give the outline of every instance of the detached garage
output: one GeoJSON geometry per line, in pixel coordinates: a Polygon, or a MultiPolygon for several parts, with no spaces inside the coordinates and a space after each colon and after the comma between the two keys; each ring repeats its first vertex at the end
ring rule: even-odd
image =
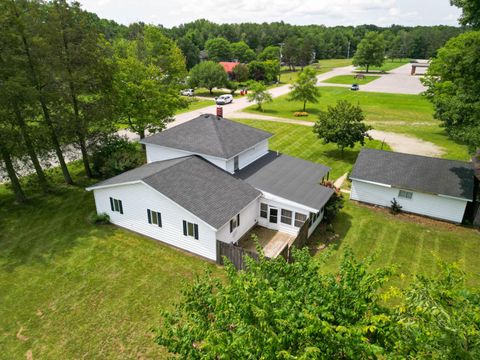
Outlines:
{"type": "Polygon", "coordinates": [[[352,183],[350,198],[361,202],[388,207],[394,198],[401,205],[403,211],[414,213],[461,224],[468,203],[474,201],[474,175],[472,163],[393,152],[369,149],[363,149],[359,155],[350,176],[352,183]]]}

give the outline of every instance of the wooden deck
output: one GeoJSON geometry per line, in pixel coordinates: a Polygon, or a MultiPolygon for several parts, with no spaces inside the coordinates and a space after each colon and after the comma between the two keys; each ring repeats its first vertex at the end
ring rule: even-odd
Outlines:
{"type": "Polygon", "coordinates": [[[239,241],[238,245],[250,251],[256,252],[255,244],[252,239],[252,235],[255,234],[257,237],[266,257],[273,258],[277,257],[280,254],[287,244],[290,244],[296,237],[296,236],[285,233],[279,231],[267,229],[267,228],[257,225],[251,230],[239,241]]]}

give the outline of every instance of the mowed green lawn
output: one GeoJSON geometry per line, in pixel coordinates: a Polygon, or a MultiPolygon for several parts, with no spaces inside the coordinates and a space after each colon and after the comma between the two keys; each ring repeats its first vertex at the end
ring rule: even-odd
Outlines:
{"type": "Polygon", "coordinates": [[[264,112],[258,111],[256,105],[250,106],[243,111],[297,120],[316,121],[321,110],[326,110],[328,106],[334,106],[338,100],[346,100],[352,103],[360,105],[366,117],[368,123],[378,130],[400,133],[417,137],[423,140],[432,142],[445,150],[444,158],[464,160],[469,160],[468,148],[462,144],[457,143],[448,138],[444,130],[439,126],[439,122],[433,118],[433,106],[426,98],[420,95],[411,95],[353,91],[347,88],[326,86],[320,88],[321,96],[317,104],[306,103],[309,116],[300,118],[292,116],[294,112],[302,110],[303,103],[296,101],[288,101],[288,95],[281,96],[264,105],[264,112]]]}
{"type": "Polygon", "coordinates": [[[150,329],[161,324],[161,311],[168,308],[180,298],[181,290],[185,284],[209,267],[216,275],[219,271],[217,265],[112,225],[92,226],[87,220],[89,214],[94,211],[93,195],[84,191],[85,184],[77,174],[75,178],[79,186],[57,187],[53,195],[34,199],[27,205],[13,205],[11,196],[4,186],[0,186],[0,359],[25,359],[29,350],[35,359],[140,359],[165,358],[166,354],[162,348],[154,343],[154,337],[150,329]]]}
{"type": "MultiPolygon", "coordinates": [[[[339,235],[338,239],[331,243],[329,248],[332,252],[327,262],[326,271],[337,268],[344,250],[349,247],[359,258],[364,258],[376,252],[376,259],[373,266],[385,266],[393,264],[398,265],[398,273],[408,276],[403,280],[399,277],[392,281],[392,285],[401,286],[413,276],[420,273],[435,274],[438,270],[437,258],[449,262],[457,262],[460,268],[466,273],[467,286],[480,288],[480,235],[477,230],[464,228],[449,224],[424,220],[425,224],[419,223],[417,219],[407,215],[402,214],[395,216],[384,210],[374,210],[363,205],[348,201],[342,211],[333,224],[335,232],[339,235]]],[[[325,236],[316,235],[318,240],[325,240],[325,236]]]]}
{"type": "MultiPolygon", "coordinates": [[[[315,70],[317,75],[328,72],[334,68],[348,66],[352,64],[352,59],[327,59],[325,60],[320,60],[316,63],[309,66],[315,70]]],[[[281,84],[279,85],[286,84],[291,84],[296,81],[300,72],[300,68],[297,68],[295,72],[288,69],[290,68],[286,67],[282,67],[280,79],[281,84]]]]}
{"type": "Polygon", "coordinates": [[[371,82],[379,78],[380,78],[380,76],[376,76],[370,75],[366,76],[363,78],[358,79],[353,75],[340,75],[322,81],[323,83],[340,84],[356,84],[363,85],[371,82]]]}
{"type": "Polygon", "coordinates": [[[180,114],[183,113],[200,109],[206,107],[210,106],[215,105],[215,104],[212,98],[212,100],[199,99],[193,98],[194,99],[189,99],[189,103],[187,108],[182,109],[176,112],[176,114],[180,114]]]}
{"type": "MultiPolygon", "coordinates": [[[[354,149],[345,149],[343,154],[340,152],[335,144],[323,144],[322,140],[318,139],[312,130],[312,127],[300,125],[266,121],[249,120],[236,120],[242,123],[251,126],[273,133],[274,135],[270,140],[270,150],[279,151],[288,155],[323,164],[331,168],[330,175],[330,179],[334,180],[351,170],[361,148],[358,144],[354,149]]],[[[366,142],[366,146],[372,148],[390,150],[387,145],[375,140],[371,140],[366,142]]]]}
{"type": "MultiPolygon", "coordinates": [[[[395,59],[391,60],[386,60],[382,66],[378,67],[377,66],[373,66],[369,67],[369,73],[370,71],[377,72],[387,72],[397,68],[410,62],[410,59],[395,59]]],[[[355,70],[362,71],[366,71],[366,68],[360,67],[355,70]]]]}

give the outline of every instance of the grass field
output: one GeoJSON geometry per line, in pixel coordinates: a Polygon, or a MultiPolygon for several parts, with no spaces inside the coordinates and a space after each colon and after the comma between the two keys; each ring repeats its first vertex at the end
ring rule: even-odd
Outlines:
{"type": "MultiPolygon", "coordinates": [[[[444,157],[454,159],[469,160],[468,148],[449,139],[443,129],[439,127],[439,122],[433,118],[433,106],[427,99],[420,95],[410,95],[352,91],[346,87],[320,87],[321,96],[318,104],[307,104],[307,111],[310,115],[300,120],[316,121],[321,110],[326,110],[328,106],[332,106],[339,100],[346,100],[361,106],[366,116],[366,121],[376,129],[416,136],[422,140],[429,141],[441,147],[446,151],[444,157]]],[[[300,119],[293,116],[294,111],[302,111],[303,103],[288,101],[288,94],[277,98],[272,102],[264,105],[264,112],[257,111],[256,106],[251,106],[243,111],[297,120],[300,119]]]]}
{"type": "Polygon", "coordinates": [[[153,342],[153,336],[149,329],[161,325],[161,310],[171,307],[178,298],[185,282],[209,268],[218,274],[218,268],[209,262],[111,225],[93,226],[87,220],[88,215],[94,211],[93,195],[82,190],[86,183],[77,175],[75,179],[79,185],[69,187],[57,186],[54,195],[34,199],[25,206],[12,205],[10,194],[5,191],[5,186],[0,186],[0,313],[0,346],[2,359],[25,359],[28,350],[32,351],[33,359],[65,359],[96,358],[113,359],[166,358],[163,350],[153,342]]]}
{"type": "MultiPolygon", "coordinates": [[[[325,144],[312,132],[312,128],[306,126],[266,121],[246,120],[238,120],[239,122],[268,131],[274,134],[270,141],[270,149],[284,153],[288,155],[301,158],[315,162],[321,163],[327,166],[331,167],[330,176],[331,179],[336,179],[350,170],[356,159],[361,146],[357,146],[353,149],[345,149],[343,156],[335,144],[325,144]]],[[[380,141],[367,141],[367,147],[379,149],[383,146],[380,141]]],[[[384,144],[382,149],[389,150],[388,146],[384,144]]]]}
{"type": "Polygon", "coordinates": [[[195,99],[195,98],[189,100],[189,104],[187,108],[182,109],[176,112],[178,113],[175,114],[179,114],[183,113],[200,109],[209,106],[215,105],[215,104],[213,100],[195,99]]]}
{"type": "MultiPolygon", "coordinates": [[[[348,66],[352,64],[352,59],[327,59],[325,60],[321,60],[317,63],[311,65],[309,66],[315,69],[317,75],[328,72],[334,68],[339,67],[343,67],[348,66]]],[[[290,68],[286,67],[282,67],[280,81],[281,81],[280,85],[285,84],[290,84],[296,81],[300,71],[298,67],[295,72],[288,69],[290,68]]]]}
{"type": "MultiPolygon", "coordinates": [[[[435,274],[438,270],[435,256],[447,262],[458,262],[461,268],[467,275],[467,285],[473,287],[480,287],[480,238],[478,231],[457,226],[402,214],[394,216],[383,210],[376,210],[351,202],[347,202],[345,207],[335,221],[334,226],[335,231],[340,237],[330,245],[332,253],[327,263],[327,270],[338,268],[342,252],[349,247],[357,256],[364,258],[376,252],[378,256],[373,266],[386,266],[392,264],[398,265],[398,272],[408,276],[423,273],[435,274]]],[[[402,281],[398,278],[391,283],[402,287],[402,281]]]]}
{"type": "MultiPolygon", "coordinates": [[[[386,60],[383,65],[384,66],[378,67],[375,66],[369,67],[369,72],[387,72],[397,68],[410,62],[410,59],[395,59],[393,60],[386,60]]],[[[359,71],[366,71],[366,68],[359,67],[355,70],[359,71]]]]}
{"type": "Polygon", "coordinates": [[[379,78],[381,76],[365,76],[365,78],[361,79],[357,79],[352,75],[340,75],[322,81],[323,83],[342,84],[352,84],[357,83],[355,84],[363,85],[371,82],[379,78]]]}
{"type": "MultiPolygon", "coordinates": [[[[58,169],[49,172],[49,177],[57,183],[49,197],[33,197],[27,205],[15,205],[11,194],[5,185],[0,185],[0,317],[0,337],[1,359],[69,359],[90,358],[127,359],[166,358],[165,352],[155,344],[151,328],[161,326],[161,310],[169,309],[180,299],[182,286],[207,268],[213,271],[213,276],[220,276],[220,268],[204,260],[133,233],[110,225],[94,226],[88,222],[88,215],[94,211],[93,195],[83,190],[88,184],[78,166],[71,166],[77,186],[59,186],[60,173],[58,169]]],[[[343,249],[349,245],[358,256],[368,255],[375,249],[381,253],[376,265],[399,263],[401,271],[407,274],[436,271],[431,249],[447,260],[463,260],[463,267],[469,274],[469,284],[479,285],[479,232],[451,226],[425,225],[414,224],[403,219],[348,203],[336,221],[335,228],[341,237],[327,265],[326,271],[334,270],[343,249]]],[[[332,166],[331,179],[349,170],[359,149],[345,152],[343,159],[334,145],[323,145],[314,135],[309,127],[263,121],[240,121],[273,132],[271,148],[285,153],[332,166]]],[[[378,146],[379,142],[370,142],[368,146],[378,146]]]]}

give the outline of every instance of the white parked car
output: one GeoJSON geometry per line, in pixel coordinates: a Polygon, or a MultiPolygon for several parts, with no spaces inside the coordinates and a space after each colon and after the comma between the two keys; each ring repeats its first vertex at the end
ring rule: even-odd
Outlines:
{"type": "Polygon", "coordinates": [[[194,90],[192,89],[183,89],[185,90],[181,90],[181,95],[186,96],[194,96],[194,90]]]}
{"type": "Polygon", "coordinates": [[[228,104],[233,102],[233,96],[229,94],[225,94],[215,98],[215,100],[217,105],[223,105],[228,104]]]}

